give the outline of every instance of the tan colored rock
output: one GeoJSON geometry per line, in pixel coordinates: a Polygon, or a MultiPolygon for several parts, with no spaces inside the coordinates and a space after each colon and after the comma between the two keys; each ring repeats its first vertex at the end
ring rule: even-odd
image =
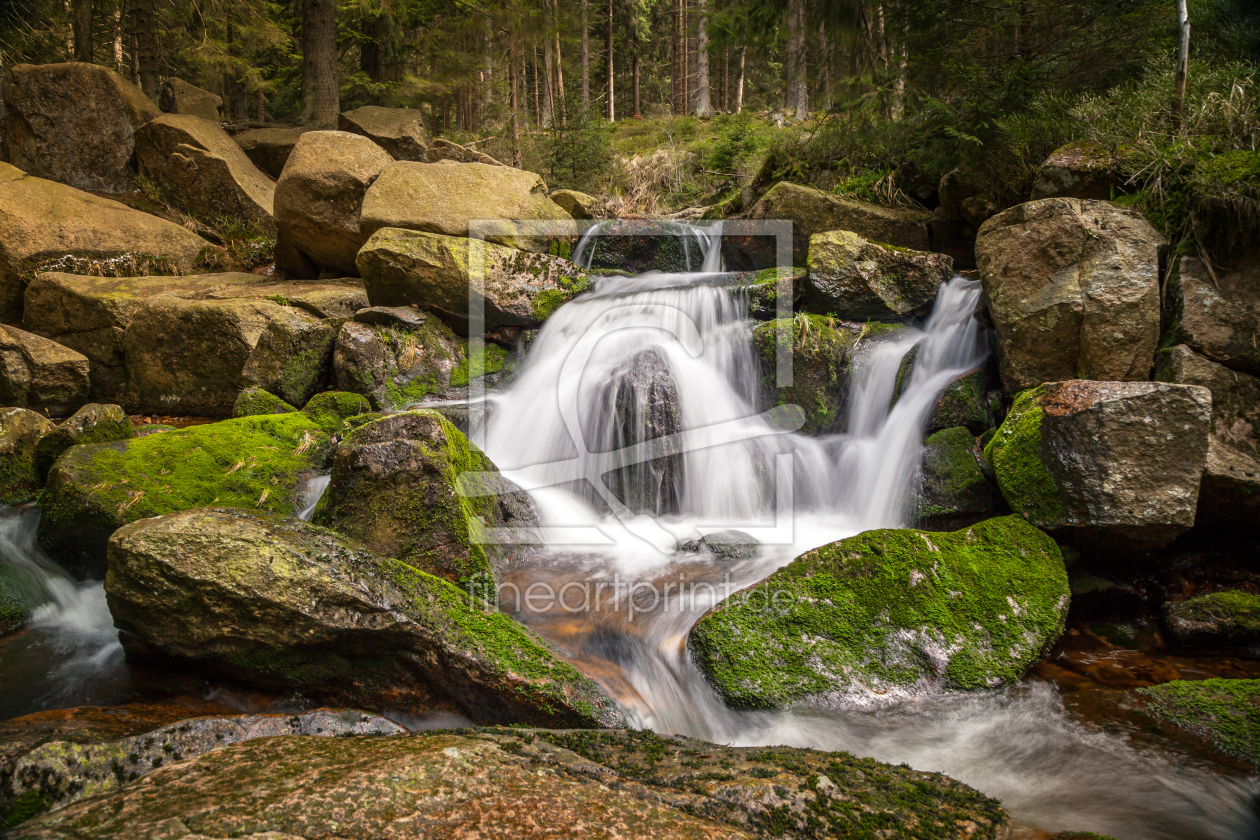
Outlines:
{"type": "Polygon", "coordinates": [[[86,357],[53,341],[13,327],[0,325],[0,405],[40,409],[51,415],[63,416],[71,413],[86,401],[89,393],[89,363],[86,357]]]}
{"type": "Polygon", "coordinates": [[[88,267],[102,273],[167,273],[190,270],[208,243],[188,229],[106,199],[100,198],[54,182],[30,176],[7,164],[0,163],[0,321],[17,322],[21,317],[23,292],[28,282],[41,267],[64,262],[64,258],[85,258],[97,264],[88,267]]]}
{"type": "Polygon", "coordinates": [[[1068,197],[1081,199],[1102,200],[1110,199],[1117,183],[1113,170],[1113,156],[1101,145],[1086,140],[1067,144],[1053,152],[1039,168],[1030,194],[1033,200],[1056,197],[1068,197]]]}
{"type": "Polygon", "coordinates": [[[423,159],[431,163],[446,162],[469,163],[481,163],[494,166],[505,166],[501,162],[489,155],[467,146],[458,144],[444,138],[436,138],[432,142],[423,159]]]}
{"type": "Polygon", "coordinates": [[[424,123],[423,111],[407,108],[394,108],[375,106],[364,106],[341,114],[338,121],[338,130],[367,137],[382,148],[396,160],[424,161],[430,142],[424,123]]]}
{"type": "Polygon", "coordinates": [[[369,187],[393,161],[387,152],[367,137],[342,131],[315,131],[303,134],[295,146],[276,187],[275,210],[280,244],[277,255],[277,267],[297,276],[316,274],[322,267],[356,275],[356,256],[369,234],[360,231],[360,210],[369,187]]]}
{"type": "Polygon", "coordinates": [[[293,149],[301,136],[310,129],[304,128],[263,128],[250,130],[234,135],[233,139],[252,162],[261,170],[273,178],[279,179],[293,149]]]}
{"type": "Polygon", "coordinates": [[[977,263],[998,338],[998,350],[1003,383],[1013,393],[1046,382],[1078,378],[1105,381],[1144,381],[1151,376],[1160,323],[1159,258],[1166,241],[1138,212],[1106,202],[1059,198],[1030,202],[1008,209],[983,224],[976,242],[977,263]]]}
{"type": "Polygon", "coordinates": [[[5,74],[3,89],[5,112],[4,128],[10,162],[23,171],[80,189],[119,194],[131,188],[130,164],[135,151],[134,134],[138,128],[161,113],[139,89],[105,66],[71,62],[59,64],[37,65],[17,64],[5,74]]]}
{"type": "Polygon", "coordinates": [[[1207,387],[1212,393],[1212,432],[1225,443],[1254,457],[1260,457],[1260,378],[1229,369],[1206,358],[1184,344],[1159,353],[1155,377],[1162,381],[1207,387]]]}
{"type": "Polygon", "coordinates": [[[549,197],[558,205],[575,219],[585,220],[594,218],[598,201],[594,196],[575,190],[561,189],[552,192],[549,197]]]}
{"type": "Polygon", "coordinates": [[[206,218],[229,216],[253,222],[266,230],[274,229],[273,215],[274,183],[258,169],[226,132],[215,123],[191,115],[165,114],[144,125],[136,134],[136,149],[140,173],[153,180],[164,189],[171,200],[206,218]]]}
{"type": "Polygon", "coordinates": [[[213,122],[219,121],[219,109],[222,104],[222,98],[217,95],[177,78],[171,77],[164,82],[159,93],[159,106],[162,112],[194,116],[213,122]]]}
{"type": "Polygon", "coordinates": [[[424,164],[409,162],[398,162],[386,167],[367,191],[360,216],[360,232],[370,235],[383,228],[398,228],[459,237],[469,236],[469,220],[508,220],[520,223],[511,233],[486,235],[488,241],[529,251],[546,253],[558,227],[561,237],[573,237],[577,232],[571,217],[548,197],[545,183],[537,174],[507,167],[473,163],[424,164]]]}
{"type": "Polygon", "coordinates": [[[953,275],[953,262],[948,256],[886,247],[871,242],[850,231],[831,231],[810,236],[808,259],[808,282],[811,294],[809,302],[820,310],[848,320],[855,320],[915,317],[929,313],[942,283],[948,282],[953,275]]]}
{"type": "Polygon", "coordinates": [[[1216,268],[1214,276],[1198,258],[1182,257],[1168,285],[1168,298],[1175,320],[1171,336],[1214,361],[1253,375],[1260,375],[1260,251],[1252,251],[1232,266],[1216,268]]]}

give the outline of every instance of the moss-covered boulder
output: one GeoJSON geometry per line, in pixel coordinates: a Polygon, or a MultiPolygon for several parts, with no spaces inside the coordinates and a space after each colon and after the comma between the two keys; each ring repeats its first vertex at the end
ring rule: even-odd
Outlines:
{"type": "Polygon", "coordinates": [[[131,523],[110,538],[106,596],[129,658],[178,661],[271,690],[285,690],[365,708],[393,707],[414,710],[455,706],[478,722],[527,722],[584,726],[608,725],[620,718],[608,696],[514,620],[446,581],[397,560],[384,559],[331,531],[298,520],[248,510],[215,508],[189,511],[131,523]]]}
{"type": "Polygon", "coordinates": [[[44,482],[36,462],[36,450],[40,440],[55,429],[54,424],[47,418],[31,410],[20,408],[2,408],[0,412],[0,504],[14,504],[27,501],[34,497],[44,482]]]}
{"type": "Polygon", "coordinates": [[[503,558],[502,546],[483,543],[482,534],[487,527],[531,528],[537,523],[525,493],[501,478],[500,495],[464,496],[457,492],[457,483],[462,473],[498,473],[495,465],[446,419],[430,409],[392,414],[355,428],[337,448],[330,483],[315,512],[314,521],[334,528],[381,554],[391,556],[466,588],[493,580],[495,562],[503,558]]]}
{"type": "Polygon", "coordinates": [[[1046,384],[1019,394],[1001,427],[987,445],[984,453],[994,468],[999,489],[1014,511],[1035,525],[1089,543],[1106,543],[1117,550],[1165,544],[1193,525],[1208,445],[1211,394],[1203,387],[1144,382],[1099,382],[1073,380],[1046,384]]]}
{"type": "Polygon", "coordinates": [[[1058,547],[1049,537],[1016,517],[1003,517],[950,533],[927,533],[911,530],[873,530],[801,555],[755,587],[726,599],[694,626],[688,641],[693,658],[728,704],[740,708],[779,708],[792,705],[870,705],[933,690],[991,688],[1015,682],[1057,640],[1063,629],[1069,598],[1068,579],[1058,547]]]}
{"type": "Polygon", "coordinates": [[[46,338],[12,327],[0,325],[0,404],[7,406],[40,409],[51,415],[64,416],[74,411],[86,401],[90,388],[88,359],[83,355],[46,338]]]}
{"type": "Polygon", "coordinates": [[[759,360],[762,404],[768,406],[795,404],[804,409],[806,421],[802,431],[808,435],[841,431],[851,378],[852,358],[868,344],[892,334],[898,329],[891,325],[845,323],[830,317],[801,313],[791,320],[781,319],[759,324],[753,329],[753,341],[759,360]],[[791,386],[779,387],[779,358],[790,355],[791,386]]]}
{"type": "Polygon", "coordinates": [[[931,433],[963,425],[974,435],[979,435],[994,427],[994,418],[985,388],[987,378],[985,370],[977,370],[958,378],[947,386],[938,396],[928,423],[928,432],[931,433]]]}
{"type": "Polygon", "coordinates": [[[952,779],[845,753],[789,748],[725,747],[682,737],[665,738],[646,731],[553,731],[512,727],[427,733],[409,737],[261,738],[207,753],[185,764],[158,768],[143,779],[41,817],[16,830],[15,839],[60,838],[90,834],[102,840],[158,835],[164,826],[195,823],[202,836],[223,837],[242,834],[322,836],[353,831],[364,837],[447,834],[502,838],[580,840],[744,840],[807,836],[823,840],[889,835],[940,840],[1000,840],[1011,833],[1010,818],[997,802],[952,779]]]}
{"type": "Polygon", "coordinates": [[[1188,646],[1225,648],[1254,647],[1260,644],[1260,596],[1240,591],[1221,591],[1198,596],[1184,601],[1166,602],[1163,608],[1164,623],[1170,635],[1177,643],[1188,646]]]}
{"type": "Polygon", "coordinates": [[[807,306],[849,320],[913,318],[929,314],[942,283],[948,282],[953,275],[953,260],[948,256],[880,245],[848,230],[836,230],[812,235],[809,240],[807,306]]]}
{"type": "Polygon", "coordinates": [[[934,530],[953,530],[994,516],[1001,507],[1001,498],[979,463],[977,440],[966,427],[956,427],[938,432],[927,437],[921,465],[919,484],[913,504],[918,527],[934,530]]]}
{"type": "Polygon", "coordinates": [[[293,405],[304,405],[317,390],[332,380],[332,363],[337,331],[333,325],[300,311],[290,308],[271,318],[245,362],[240,376],[244,383],[261,387],[293,405]]]}
{"type": "Polygon", "coordinates": [[[1160,381],[1205,387],[1212,392],[1212,432],[1226,444],[1255,458],[1260,457],[1260,377],[1234,370],[1211,360],[1185,345],[1178,345],[1157,354],[1155,378],[1160,381]]]}
{"type": "Polygon", "coordinates": [[[1260,768],[1260,680],[1218,679],[1198,681],[1176,681],[1141,689],[1135,692],[1147,702],[1141,708],[1146,714],[1169,723],[1209,743],[1221,752],[1260,768]]]}
{"type": "Polygon", "coordinates": [[[38,535],[41,546],[76,577],[100,577],[104,573],[105,548],[109,535],[124,524],[147,517],[216,504],[230,505],[294,515],[302,506],[300,482],[326,466],[333,451],[332,436],[341,429],[341,419],[301,412],[250,416],[142,437],[70,448],[52,467],[41,501],[43,511],[38,535]]]}
{"type": "Polygon", "coordinates": [[[72,446],[126,440],[134,435],[133,427],[125,411],[119,405],[91,403],[80,408],[75,414],[41,437],[36,445],[35,454],[36,471],[41,480],[45,478],[60,455],[72,446]]]}
{"type": "Polygon", "coordinates": [[[340,114],[338,121],[338,131],[357,134],[369,139],[386,151],[394,160],[426,161],[425,154],[431,143],[425,127],[425,117],[422,111],[409,108],[395,108],[376,106],[364,106],[340,114]]]}
{"type": "Polygon", "coordinates": [[[1115,169],[1116,158],[1108,149],[1093,141],[1076,141],[1065,145],[1054,151],[1039,167],[1032,187],[1031,196],[1033,200],[1061,197],[1096,200],[1109,200],[1120,185],[1115,169]]]}
{"type": "Polygon", "coordinates": [[[204,218],[228,217],[242,219],[274,234],[273,208],[275,185],[245,154],[242,150],[218,124],[196,116],[181,114],[164,114],[146,123],[136,133],[136,153],[140,174],[150,179],[164,190],[169,200],[204,218]]]}
{"type": "Polygon", "coordinates": [[[497,220],[516,223],[513,230],[506,233],[494,232],[486,237],[489,241],[528,251],[547,253],[555,237],[570,239],[577,233],[572,217],[550,199],[545,184],[538,174],[514,168],[478,163],[447,163],[437,166],[413,162],[397,162],[384,168],[365,194],[360,215],[360,229],[367,236],[385,228],[397,228],[456,237],[468,237],[470,220],[497,220]]]}
{"type": "Polygon", "coordinates": [[[1161,325],[1160,256],[1167,242],[1138,211],[1102,201],[1056,198],[1030,202],[1005,210],[983,224],[976,239],[976,258],[996,333],[1002,381],[1010,394],[1046,382],[1076,378],[1113,381],[1141,381],[1149,379],[1161,325]]]}
{"type": "Polygon", "coordinates": [[[1182,256],[1168,278],[1166,291],[1170,323],[1164,343],[1183,343],[1214,361],[1255,376],[1260,376],[1260,347],[1252,338],[1260,333],[1260,251],[1246,255],[1233,266],[1217,267],[1211,273],[1200,259],[1182,256]]]}
{"type": "Polygon", "coordinates": [[[595,218],[600,202],[593,196],[573,189],[559,189],[550,193],[550,199],[575,219],[586,220],[595,218]]]}
{"type": "MultiPolygon", "coordinates": [[[[470,241],[465,238],[390,228],[377,231],[358,254],[357,263],[372,305],[390,307],[415,305],[436,314],[462,334],[467,334],[470,287],[470,241]]],[[[561,305],[591,287],[591,280],[586,271],[563,259],[482,242],[481,280],[483,284],[485,328],[508,326],[531,328],[539,326],[561,305]]]]}
{"type": "Polygon", "coordinates": [[[234,404],[232,416],[236,418],[260,415],[293,413],[299,410],[275,395],[255,386],[244,389],[238,396],[234,404]]]}
{"type": "Polygon", "coordinates": [[[21,322],[23,293],[34,275],[41,270],[58,270],[57,266],[70,263],[83,273],[127,275],[188,272],[208,245],[207,241],[183,227],[116,202],[26,174],[11,165],[0,162],[0,322],[15,323],[21,322]]]}

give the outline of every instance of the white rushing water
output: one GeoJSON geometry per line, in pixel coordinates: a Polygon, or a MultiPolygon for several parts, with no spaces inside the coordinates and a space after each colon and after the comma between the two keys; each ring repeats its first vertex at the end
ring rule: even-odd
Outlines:
{"type": "MultiPolygon", "coordinates": [[[[531,492],[549,547],[509,579],[523,591],[530,583],[557,587],[626,581],[703,580],[718,585],[683,604],[678,588],[639,613],[591,611],[579,633],[571,621],[516,608],[513,613],[563,648],[609,687],[634,725],[736,745],[784,744],[850,752],[947,774],[1000,799],[1020,823],[1048,830],[1090,830],[1122,838],[1242,838],[1260,835],[1252,803],[1256,780],[1223,779],[1131,747],[1120,737],[1097,732],[1071,720],[1054,690],[1044,685],[973,694],[858,698],[848,708],[764,713],[727,710],[691,662],[684,647],[689,627],[726,592],[751,585],[810,548],[873,528],[906,526],[908,498],[923,451],[924,428],[940,390],[984,361],[983,337],[973,315],[980,294],[979,283],[959,277],[942,286],[931,316],[921,329],[908,326],[888,338],[858,341],[844,433],[813,437],[795,433],[789,415],[761,404],[761,376],[743,300],[722,285],[717,226],[687,235],[687,247],[702,247],[704,272],[599,278],[593,291],[561,307],[543,326],[510,384],[488,395],[487,421],[471,434],[506,475],[531,492]],[[676,547],[701,535],[735,527],[762,542],[756,558],[719,563],[705,553],[677,554],[676,547]],[[896,374],[909,350],[919,347],[909,382],[893,404],[896,374]],[[626,474],[625,467],[647,455],[656,459],[626,474]]],[[[576,259],[588,254],[596,228],[581,242],[576,259]]]]}

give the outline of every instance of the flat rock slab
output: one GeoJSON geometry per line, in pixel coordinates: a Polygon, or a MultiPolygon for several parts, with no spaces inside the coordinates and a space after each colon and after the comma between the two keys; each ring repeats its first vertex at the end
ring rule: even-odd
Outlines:
{"type": "Polygon", "coordinates": [[[385,150],[396,160],[423,161],[431,141],[424,126],[424,113],[418,110],[407,108],[392,108],[377,106],[364,106],[341,114],[338,120],[338,129],[367,137],[385,150]]]}

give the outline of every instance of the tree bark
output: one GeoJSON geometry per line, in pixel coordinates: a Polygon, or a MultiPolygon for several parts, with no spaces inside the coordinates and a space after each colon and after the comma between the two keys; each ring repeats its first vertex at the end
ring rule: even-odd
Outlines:
{"type": "Polygon", "coordinates": [[[132,0],[132,13],[133,29],[136,46],[135,62],[138,69],[139,85],[145,94],[153,101],[157,101],[160,83],[159,65],[160,61],[160,52],[158,36],[159,27],[155,0],[132,0]]]}
{"type": "Polygon", "coordinates": [[[637,48],[632,59],[632,92],[633,108],[632,115],[636,118],[641,117],[640,84],[640,58],[637,48]]]}
{"type": "Polygon", "coordinates": [[[566,122],[565,89],[564,82],[560,32],[560,23],[558,11],[558,0],[550,0],[552,14],[550,43],[554,64],[554,75],[548,77],[552,81],[553,103],[553,118],[563,126],[566,122]]]}
{"type": "Polygon", "coordinates": [[[491,23],[488,17],[485,21],[486,29],[483,36],[484,66],[482,73],[482,83],[480,87],[480,98],[479,109],[483,128],[490,116],[489,111],[493,104],[493,45],[491,35],[491,23]]]}
{"type": "Polygon", "coordinates": [[[338,120],[339,106],[336,30],[336,6],[334,0],[302,0],[303,92],[303,117],[310,125],[321,128],[335,128],[338,120]]]}
{"type": "Polygon", "coordinates": [[[122,75],[124,71],[124,60],[122,14],[121,2],[114,10],[112,14],[112,27],[113,31],[112,48],[115,71],[122,75]]]}
{"type": "Polygon", "coordinates": [[[696,116],[701,117],[710,117],[714,115],[714,111],[711,101],[708,49],[709,45],[707,5],[707,0],[697,0],[698,25],[697,30],[697,93],[696,116]]]}
{"type": "Polygon", "coordinates": [[[517,40],[515,32],[510,32],[509,37],[509,105],[511,112],[511,137],[512,165],[519,169],[522,165],[522,154],[520,144],[520,121],[519,84],[520,62],[518,57],[517,40]]]}
{"type": "Polygon", "coordinates": [[[613,24],[613,15],[614,11],[613,0],[607,0],[607,14],[605,40],[606,62],[606,117],[609,122],[615,122],[615,86],[613,40],[614,33],[613,24]]]}
{"type": "Polygon", "coordinates": [[[541,92],[539,62],[539,55],[537,47],[533,48],[533,76],[534,84],[533,107],[534,125],[536,129],[543,126],[543,117],[541,103],[541,92]]]}
{"type": "Polygon", "coordinates": [[[745,82],[746,46],[741,46],[739,51],[738,72],[735,95],[734,111],[737,115],[742,112],[743,98],[745,82]]]}
{"type": "Polygon", "coordinates": [[[804,18],[803,0],[789,0],[789,33],[787,57],[787,69],[788,79],[786,109],[794,113],[797,120],[803,120],[807,118],[808,104],[805,75],[804,18]]]}
{"type": "Polygon", "coordinates": [[[671,113],[676,115],[681,113],[683,108],[681,91],[686,88],[683,81],[682,40],[682,0],[672,0],[671,17],[671,113]]]}
{"type": "Polygon", "coordinates": [[[74,60],[79,62],[92,63],[93,59],[92,26],[92,0],[72,0],[72,23],[74,50],[74,60]]]}
{"type": "Polygon", "coordinates": [[[590,59],[589,36],[589,0],[581,0],[581,55],[580,59],[581,67],[581,102],[584,112],[589,108],[590,100],[590,59]]]}
{"type": "Polygon", "coordinates": [[[1180,127],[1184,112],[1184,102],[1188,73],[1189,48],[1191,31],[1187,0],[1177,0],[1178,36],[1178,44],[1176,58],[1175,87],[1173,105],[1173,113],[1174,127],[1180,127]]]}

